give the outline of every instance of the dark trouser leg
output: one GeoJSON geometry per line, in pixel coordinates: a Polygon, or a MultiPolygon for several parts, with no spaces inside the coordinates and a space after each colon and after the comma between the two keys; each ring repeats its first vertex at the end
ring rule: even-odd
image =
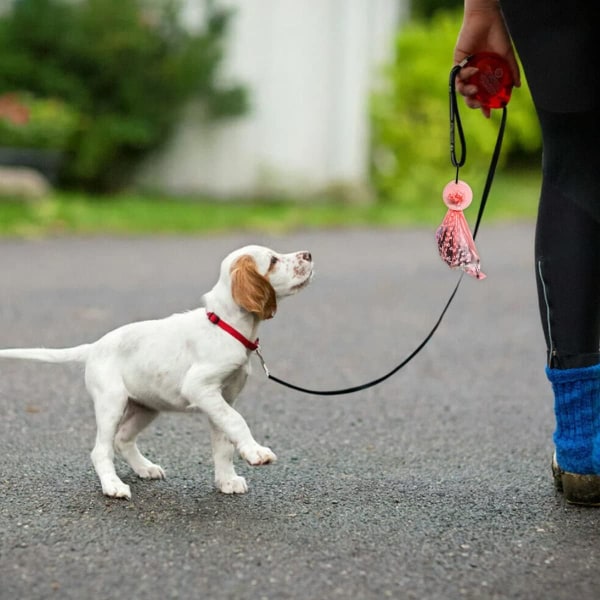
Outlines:
{"type": "Polygon", "coordinates": [[[589,366],[600,363],[600,224],[585,210],[566,198],[555,185],[545,181],[543,185],[536,231],[535,255],[539,305],[549,355],[548,360],[549,367],[562,369],[589,366]]]}
{"type": "Polygon", "coordinates": [[[600,362],[600,186],[599,117],[596,111],[581,113],[554,113],[538,110],[544,142],[543,179],[536,233],[535,259],[540,311],[549,354],[549,366],[556,368],[569,368],[589,366],[600,362]]]}

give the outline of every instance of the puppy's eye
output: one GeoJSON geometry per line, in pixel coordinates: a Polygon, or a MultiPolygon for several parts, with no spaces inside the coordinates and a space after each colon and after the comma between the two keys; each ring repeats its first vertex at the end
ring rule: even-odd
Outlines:
{"type": "Polygon", "coordinates": [[[270,262],[271,267],[275,265],[275,264],[279,262],[279,258],[275,256],[272,256],[270,262]]]}

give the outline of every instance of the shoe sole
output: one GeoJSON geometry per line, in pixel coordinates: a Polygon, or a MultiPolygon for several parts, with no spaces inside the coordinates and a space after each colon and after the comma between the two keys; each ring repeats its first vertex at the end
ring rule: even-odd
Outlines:
{"type": "Polygon", "coordinates": [[[600,475],[584,475],[571,473],[563,471],[558,465],[554,456],[552,463],[552,471],[556,490],[562,492],[567,503],[581,506],[596,507],[600,507],[600,475]]]}

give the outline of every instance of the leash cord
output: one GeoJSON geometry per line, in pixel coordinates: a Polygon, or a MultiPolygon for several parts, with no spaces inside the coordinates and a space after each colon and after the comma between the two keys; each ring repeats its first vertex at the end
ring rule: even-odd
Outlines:
{"type": "Polygon", "coordinates": [[[268,375],[269,379],[289,388],[302,392],[317,395],[326,396],[341,395],[353,393],[367,389],[375,386],[389,378],[411,361],[425,346],[433,336],[441,323],[457,292],[463,277],[465,273],[461,273],[457,283],[433,328],[417,348],[397,366],[387,373],[371,381],[356,386],[335,390],[313,390],[292,384],[276,377],[271,374],[268,375]]]}
{"type": "MultiPolygon", "coordinates": [[[[287,382],[274,376],[266,370],[268,378],[281,385],[300,392],[316,395],[329,396],[350,394],[373,387],[388,379],[410,362],[426,346],[437,330],[456,295],[464,275],[464,271],[460,276],[444,307],[434,326],[417,348],[399,364],[386,374],[365,383],[351,387],[334,390],[313,390],[287,382]]],[[[459,168],[464,164],[466,156],[466,143],[456,101],[455,84],[455,77],[462,63],[452,69],[450,77],[450,148],[452,164],[457,168],[456,175],[457,181],[459,168]],[[455,151],[455,123],[458,130],[461,147],[461,154],[460,159],[456,160],[455,151]]],[[[505,105],[502,110],[502,115],[495,147],[491,158],[487,176],[483,191],[473,234],[473,240],[476,237],[487,202],[499,158],[506,125],[507,109],[505,105]]]]}
{"type": "Polygon", "coordinates": [[[455,182],[458,182],[458,176],[460,167],[464,165],[466,161],[466,142],[458,108],[455,88],[456,77],[459,71],[466,65],[468,58],[451,69],[449,80],[449,112],[450,134],[450,157],[452,165],[456,168],[456,173],[455,182]],[[456,158],[456,130],[458,130],[461,151],[460,158],[456,158]]]}

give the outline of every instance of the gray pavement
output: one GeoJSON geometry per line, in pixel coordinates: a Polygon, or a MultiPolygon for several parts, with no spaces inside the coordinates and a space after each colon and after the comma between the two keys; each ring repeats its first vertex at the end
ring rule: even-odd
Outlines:
{"type": "MultiPolygon", "coordinates": [[[[238,404],[258,440],[272,447],[280,459],[276,465],[251,470],[238,460],[238,471],[247,477],[251,488],[246,496],[228,497],[213,490],[207,423],[199,416],[163,415],[142,437],[141,448],[168,471],[166,481],[138,481],[121,462],[117,468],[134,493],[131,502],[104,499],[88,456],[95,436],[92,410],[78,366],[5,361],[0,364],[0,596],[1,600],[128,598],[161,599],[443,599],[468,598],[585,600],[599,597],[600,511],[565,506],[553,489],[549,473],[553,424],[551,392],[544,376],[544,345],[538,321],[532,273],[532,226],[485,226],[478,236],[486,281],[466,279],[436,337],[408,367],[380,386],[348,397],[322,398],[293,392],[265,379],[258,365],[238,404]]],[[[0,241],[0,346],[68,346],[91,340],[124,322],[161,316],[193,307],[216,279],[219,260],[231,250],[248,242],[264,243],[284,251],[311,249],[318,271],[311,288],[281,303],[277,318],[263,325],[260,342],[271,371],[279,377],[317,388],[351,386],[384,373],[411,352],[433,325],[457,277],[438,259],[432,231],[354,230],[298,233],[277,237],[244,233],[216,237],[0,241]]]]}

